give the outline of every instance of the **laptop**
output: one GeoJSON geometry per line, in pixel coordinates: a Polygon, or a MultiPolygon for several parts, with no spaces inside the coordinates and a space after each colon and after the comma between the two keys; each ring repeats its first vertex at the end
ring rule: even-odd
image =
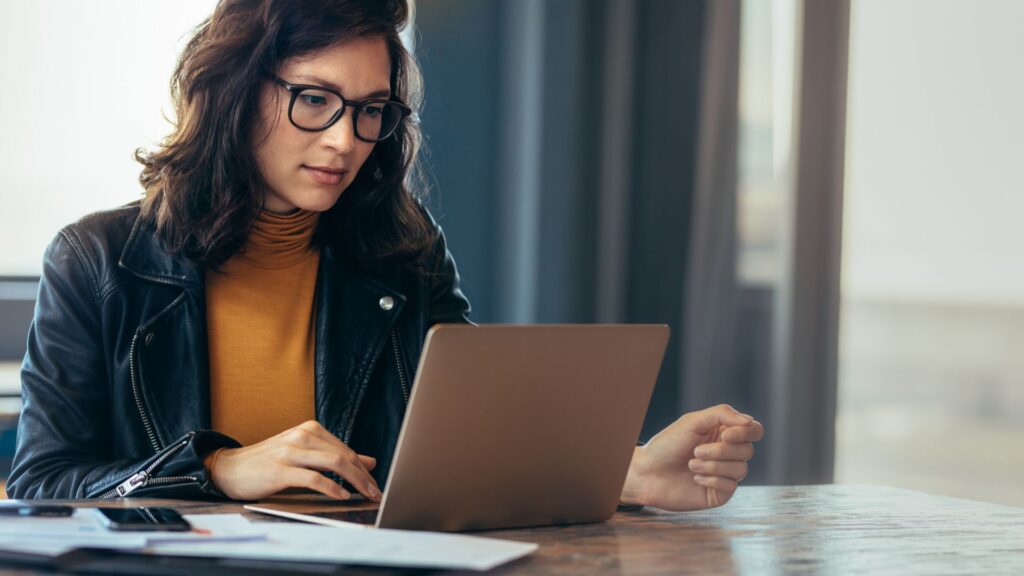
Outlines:
{"type": "Polygon", "coordinates": [[[433,326],[428,332],[381,503],[339,504],[315,512],[283,503],[248,505],[249,510],[328,525],[440,531],[468,531],[605,521],[614,513],[670,335],[667,325],[439,325],[433,326]]]}

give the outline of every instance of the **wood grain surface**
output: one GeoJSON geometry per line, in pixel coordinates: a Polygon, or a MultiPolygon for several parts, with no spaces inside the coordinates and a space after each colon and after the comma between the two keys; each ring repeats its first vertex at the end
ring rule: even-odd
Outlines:
{"type": "MultiPolygon", "coordinates": [[[[794,487],[743,487],[726,507],[701,512],[671,513],[652,509],[618,513],[608,523],[483,532],[479,535],[540,543],[540,549],[529,557],[491,571],[499,575],[708,574],[1024,574],[1024,509],[933,495],[904,489],[863,485],[830,485],[794,487]]],[[[186,513],[242,512],[239,504],[127,499],[115,503],[122,506],[171,505],[186,513]]],[[[359,505],[329,503],[311,495],[287,495],[265,501],[307,512],[329,509],[366,507],[359,505]]],[[[252,519],[273,520],[266,516],[245,512],[252,519]]],[[[77,505],[96,505],[96,502],[73,502],[77,505]]]]}

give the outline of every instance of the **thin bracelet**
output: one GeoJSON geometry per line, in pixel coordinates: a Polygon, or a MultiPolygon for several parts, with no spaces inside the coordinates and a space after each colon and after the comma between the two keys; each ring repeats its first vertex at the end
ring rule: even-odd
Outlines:
{"type": "Polygon", "coordinates": [[[214,468],[217,460],[221,452],[227,448],[225,446],[220,448],[216,449],[210,461],[208,468],[209,477],[212,479],[214,468]]]}

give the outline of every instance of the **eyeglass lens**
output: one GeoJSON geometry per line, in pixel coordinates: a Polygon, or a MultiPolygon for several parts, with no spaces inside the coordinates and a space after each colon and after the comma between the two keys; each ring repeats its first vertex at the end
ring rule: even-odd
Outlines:
{"type": "MultiPolygon", "coordinates": [[[[310,130],[320,130],[332,121],[344,105],[343,101],[334,93],[313,89],[306,89],[297,94],[291,110],[291,119],[298,127],[310,130]]],[[[362,103],[355,112],[356,123],[355,128],[358,137],[365,140],[376,141],[387,138],[397,127],[402,117],[402,110],[397,104],[384,100],[373,100],[362,103]]]]}

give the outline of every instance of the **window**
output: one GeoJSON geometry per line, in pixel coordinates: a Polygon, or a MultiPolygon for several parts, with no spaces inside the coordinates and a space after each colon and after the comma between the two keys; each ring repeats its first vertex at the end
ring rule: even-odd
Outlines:
{"type": "Polygon", "coordinates": [[[1019,167],[1024,151],[1024,76],[1019,73],[1024,44],[1019,25],[1024,19],[1024,2],[996,0],[984,3],[912,0],[901,2],[854,2],[851,27],[845,229],[836,468],[836,481],[881,483],[1024,506],[1024,354],[1024,275],[1019,247],[1024,246],[1024,176],[1019,167]]]}
{"type": "Polygon", "coordinates": [[[737,221],[738,246],[737,257],[737,277],[742,285],[770,288],[776,285],[782,272],[782,241],[783,210],[789,194],[789,179],[793,169],[792,158],[793,97],[798,19],[798,8],[795,0],[744,0],[742,4],[740,54],[737,221]]]}
{"type": "Polygon", "coordinates": [[[156,145],[172,128],[162,115],[173,117],[169,99],[169,79],[178,54],[192,29],[213,11],[215,0],[179,0],[168,2],[46,0],[38,2],[0,2],[0,106],[0,232],[0,276],[38,276],[43,250],[60,228],[90,212],[116,206],[139,198],[142,191],[137,179],[141,166],[132,159],[136,147],[156,145]]]}

